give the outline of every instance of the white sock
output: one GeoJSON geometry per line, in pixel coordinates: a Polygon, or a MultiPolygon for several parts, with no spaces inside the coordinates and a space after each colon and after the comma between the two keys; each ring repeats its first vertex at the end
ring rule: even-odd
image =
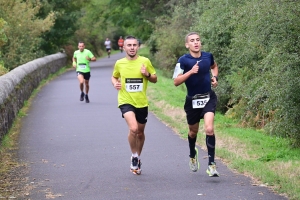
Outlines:
{"type": "Polygon", "coordinates": [[[138,152],[134,153],[131,155],[134,157],[139,157],[137,153],[138,152]]]}

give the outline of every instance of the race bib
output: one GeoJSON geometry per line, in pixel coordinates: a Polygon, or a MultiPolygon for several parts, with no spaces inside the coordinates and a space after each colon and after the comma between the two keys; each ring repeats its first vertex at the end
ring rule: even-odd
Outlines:
{"type": "Polygon", "coordinates": [[[210,98],[210,94],[208,93],[204,94],[198,94],[194,96],[193,95],[192,101],[192,105],[194,109],[199,108],[204,108],[207,103],[208,102],[210,98]]]}
{"type": "Polygon", "coordinates": [[[141,78],[127,78],[126,77],[125,82],[126,91],[131,92],[139,92],[143,91],[143,79],[141,78]]]}
{"type": "Polygon", "coordinates": [[[81,64],[79,63],[78,65],[80,69],[85,69],[86,68],[86,64],[81,64]]]}

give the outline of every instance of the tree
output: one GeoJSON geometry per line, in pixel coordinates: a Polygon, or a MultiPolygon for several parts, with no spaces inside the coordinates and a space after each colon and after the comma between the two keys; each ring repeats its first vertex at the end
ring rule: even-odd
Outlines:
{"type": "Polygon", "coordinates": [[[10,64],[5,66],[9,69],[13,69],[19,65],[40,57],[44,55],[44,52],[39,49],[39,47],[41,40],[40,36],[44,32],[48,30],[53,26],[54,22],[54,15],[51,11],[45,18],[37,18],[36,15],[39,11],[41,5],[38,1],[34,4],[29,1],[23,2],[19,0],[9,1],[4,0],[0,0],[0,16],[8,23],[4,28],[4,32],[7,38],[7,42],[1,48],[2,56],[4,63],[10,64]]]}
{"type": "Polygon", "coordinates": [[[3,46],[7,41],[7,39],[6,35],[4,31],[4,27],[7,23],[1,18],[0,19],[0,76],[8,72],[8,71],[4,66],[4,64],[1,57],[2,53],[1,50],[1,46],[3,46]]]}
{"type": "Polygon", "coordinates": [[[73,38],[75,31],[79,29],[78,21],[84,14],[83,8],[90,3],[90,0],[44,0],[37,16],[43,18],[51,13],[54,13],[55,19],[54,26],[49,30],[43,33],[42,38],[41,48],[47,53],[45,54],[50,54],[58,52],[64,45],[68,44],[71,38],[73,38]]]}
{"type": "Polygon", "coordinates": [[[255,1],[247,2],[235,15],[233,22],[237,25],[233,32],[233,37],[229,54],[232,58],[231,74],[227,76],[233,90],[231,97],[232,101],[235,105],[230,112],[236,113],[237,118],[241,119],[242,123],[247,126],[265,127],[269,134],[291,138],[295,145],[300,145],[300,124],[298,119],[300,116],[300,84],[299,80],[290,77],[299,77],[300,73],[299,65],[300,63],[300,46],[299,42],[300,22],[300,3],[293,1],[257,0],[255,1]]]}
{"type": "Polygon", "coordinates": [[[155,18],[166,13],[169,7],[170,9],[169,0],[161,0],[147,1],[137,0],[133,1],[125,0],[111,0],[108,5],[108,9],[103,10],[105,20],[111,22],[115,25],[127,29],[127,32],[145,41],[149,38],[153,30],[154,26],[155,18]]]}

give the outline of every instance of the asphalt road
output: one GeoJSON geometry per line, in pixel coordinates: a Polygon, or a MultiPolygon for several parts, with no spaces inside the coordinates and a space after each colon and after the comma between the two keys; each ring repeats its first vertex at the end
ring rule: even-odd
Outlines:
{"type": "Polygon", "coordinates": [[[76,200],[97,200],[102,199],[115,200],[131,199],[148,200],[153,199],[158,200],[162,199],[183,200],[188,199],[211,200],[238,200],[242,199],[253,200],[277,200],[286,198],[275,194],[267,188],[262,186],[254,186],[249,178],[235,173],[228,169],[221,161],[217,160],[217,166],[221,176],[217,178],[208,176],[205,171],[207,166],[207,159],[203,159],[207,154],[199,149],[199,158],[201,166],[198,172],[191,172],[188,165],[189,159],[188,143],[157,119],[153,114],[149,113],[148,122],[146,128],[146,140],[141,157],[142,163],[142,175],[133,175],[129,170],[131,153],[127,139],[127,126],[117,106],[117,91],[112,87],[110,79],[115,61],[125,55],[119,53],[108,58],[104,58],[93,63],[91,70],[90,91],[89,95],[90,103],[79,101],[80,93],[75,71],[68,71],[49,83],[38,93],[27,115],[23,120],[20,139],[19,150],[20,161],[27,163],[29,171],[27,175],[29,192],[26,199],[36,200],[51,199],[76,200]]]}

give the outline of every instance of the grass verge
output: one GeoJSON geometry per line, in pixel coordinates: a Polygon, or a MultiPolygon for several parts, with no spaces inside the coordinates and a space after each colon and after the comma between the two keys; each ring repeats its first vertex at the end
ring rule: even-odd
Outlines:
{"type": "MultiPolygon", "coordinates": [[[[244,174],[252,178],[254,184],[262,184],[270,188],[280,194],[287,196],[291,199],[300,199],[300,164],[299,160],[300,150],[291,148],[289,141],[282,138],[272,137],[267,135],[261,130],[257,130],[246,128],[240,128],[235,120],[230,119],[223,115],[216,113],[215,122],[215,130],[217,143],[216,156],[224,162],[231,169],[244,174]]],[[[183,138],[187,138],[187,134],[188,130],[185,117],[185,113],[183,109],[183,105],[186,93],[184,86],[175,87],[172,79],[164,77],[162,71],[157,70],[158,80],[157,84],[149,84],[148,95],[149,99],[150,109],[158,118],[169,126],[183,138]]],[[[205,138],[203,128],[199,132],[197,140],[198,144],[206,151],[205,138]]],[[[203,122],[201,120],[200,127],[203,127],[203,122]]]]}
{"type": "MultiPolygon", "coordinates": [[[[216,149],[216,157],[224,162],[231,170],[236,171],[252,178],[253,184],[263,185],[268,187],[275,192],[286,197],[293,200],[300,199],[300,149],[292,148],[288,140],[283,138],[274,137],[267,135],[261,130],[256,130],[248,128],[241,128],[236,121],[225,116],[217,112],[215,117],[216,149]]],[[[162,121],[170,127],[183,138],[186,139],[188,130],[183,105],[185,100],[186,90],[184,85],[175,87],[172,79],[165,77],[163,71],[157,69],[158,81],[156,84],[149,84],[148,92],[149,104],[149,109],[162,121]]],[[[197,143],[206,151],[205,136],[204,130],[200,128],[197,140],[197,143]]],[[[143,54],[148,56],[146,47],[143,54]]],[[[203,127],[203,121],[200,121],[200,127],[203,127]]]]}

